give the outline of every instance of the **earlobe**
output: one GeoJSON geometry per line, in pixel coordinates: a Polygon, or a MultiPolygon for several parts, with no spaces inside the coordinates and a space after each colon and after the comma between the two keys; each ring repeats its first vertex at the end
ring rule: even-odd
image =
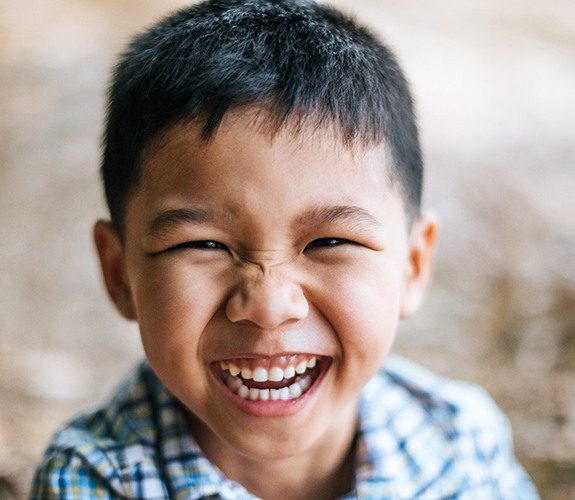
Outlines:
{"type": "Polygon", "coordinates": [[[432,274],[434,250],[436,242],[437,232],[437,221],[431,214],[422,214],[412,227],[408,244],[408,250],[405,280],[400,308],[400,318],[405,319],[412,315],[420,306],[424,296],[432,274]]]}
{"type": "Polygon", "coordinates": [[[131,291],[127,275],[123,246],[117,233],[110,222],[101,220],[96,223],[94,230],[94,241],[99,257],[102,274],[106,288],[110,297],[121,315],[130,320],[136,319],[136,314],[131,291]]]}

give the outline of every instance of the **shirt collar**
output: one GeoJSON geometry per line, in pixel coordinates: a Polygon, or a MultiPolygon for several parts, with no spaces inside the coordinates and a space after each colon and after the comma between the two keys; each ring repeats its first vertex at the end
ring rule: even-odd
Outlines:
{"type": "MultiPolygon", "coordinates": [[[[421,458],[433,456],[433,450],[441,448],[441,454],[445,457],[445,436],[421,404],[417,404],[412,394],[389,373],[382,371],[367,384],[360,394],[360,400],[356,446],[356,463],[354,492],[348,498],[413,498],[440,477],[449,461],[421,458]]],[[[156,398],[157,426],[160,430],[158,445],[162,454],[171,497],[178,499],[198,499],[218,495],[223,499],[252,500],[256,498],[240,485],[226,478],[219,468],[207,459],[197,443],[189,433],[183,408],[177,399],[154,376],[156,398]]]]}

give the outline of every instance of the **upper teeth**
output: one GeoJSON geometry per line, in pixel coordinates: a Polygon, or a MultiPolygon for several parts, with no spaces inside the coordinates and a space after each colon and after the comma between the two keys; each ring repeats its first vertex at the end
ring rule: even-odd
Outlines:
{"type": "Polygon", "coordinates": [[[317,358],[313,357],[308,360],[303,360],[294,365],[289,365],[284,368],[278,366],[274,366],[269,369],[262,367],[257,367],[252,370],[250,367],[244,366],[240,368],[235,362],[221,362],[222,369],[229,371],[232,376],[236,376],[240,375],[245,380],[253,380],[256,382],[279,382],[285,379],[289,379],[293,377],[297,374],[303,374],[309,369],[314,368],[317,362],[317,358]]]}

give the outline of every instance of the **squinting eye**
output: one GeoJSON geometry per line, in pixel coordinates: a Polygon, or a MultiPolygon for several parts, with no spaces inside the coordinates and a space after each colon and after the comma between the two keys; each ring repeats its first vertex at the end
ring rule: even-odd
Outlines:
{"type": "Polygon", "coordinates": [[[219,243],[214,241],[208,240],[209,241],[198,242],[203,246],[205,246],[205,248],[213,249],[218,248],[224,248],[222,247],[224,246],[219,243]]]}
{"type": "Polygon", "coordinates": [[[338,238],[321,238],[311,242],[306,246],[306,250],[309,249],[321,248],[328,247],[332,247],[344,244],[354,243],[349,240],[338,238]]]}
{"type": "Polygon", "coordinates": [[[176,245],[170,248],[171,249],[191,248],[196,249],[207,249],[205,250],[214,249],[227,250],[226,246],[216,241],[210,240],[201,240],[199,241],[194,241],[184,242],[176,245]]]}

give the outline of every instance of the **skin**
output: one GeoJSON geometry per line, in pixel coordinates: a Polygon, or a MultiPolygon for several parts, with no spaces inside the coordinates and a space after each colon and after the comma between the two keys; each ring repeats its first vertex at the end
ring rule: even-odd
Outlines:
{"type": "Polygon", "coordinates": [[[433,219],[424,215],[408,226],[400,191],[388,181],[385,146],[346,148],[331,131],[306,129],[297,134],[287,126],[271,137],[251,111],[230,112],[210,142],[201,141],[199,125],[176,125],[163,134],[143,161],[142,179],[128,202],[125,218],[126,233],[121,241],[107,221],[96,224],[95,239],[108,292],[122,315],[138,322],[145,351],[153,370],[189,411],[190,430],[208,457],[227,475],[261,498],[331,498],[352,488],[353,446],[359,391],[379,369],[391,347],[399,320],[416,311],[429,279],[436,228],[433,219]],[[322,376],[304,397],[289,404],[246,402],[233,395],[219,379],[217,368],[221,359],[247,359],[266,362],[279,356],[297,353],[322,357],[322,376]]]}

